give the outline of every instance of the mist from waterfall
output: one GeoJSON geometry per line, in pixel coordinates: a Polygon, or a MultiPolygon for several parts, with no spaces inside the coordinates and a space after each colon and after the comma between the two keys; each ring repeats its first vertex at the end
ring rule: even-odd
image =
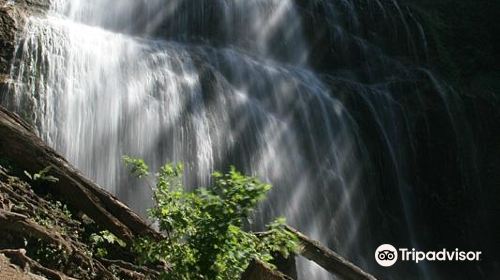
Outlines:
{"type": "MultiPolygon", "coordinates": [[[[405,64],[384,54],[381,49],[365,41],[355,33],[347,33],[338,22],[345,22],[354,31],[360,26],[352,1],[339,1],[347,14],[340,15],[335,5],[328,9],[332,36],[338,42],[339,68],[345,63],[346,67],[327,80],[343,89],[338,92],[308,66],[311,54],[296,4],[291,0],[228,0],[206,1],[184,0],[55,0],[47,17],[32,17],[27,24],[23,40],[19,41],[11,74],[13,94],[3,97],[2,103],[21,114],[35,125],[40,136],[87,175],[142,214],[151,204],[151,194],[130,176],[120,160],[124,154],[142,158],[154,169],[167,162],[183,162],[186,168],[186,185],[192,187],[209,185],[213,170],[226,170],[230,164],[273,185],[269,198],[260,208],[251,224],[257,229],[276,216],[285,216],[288,223],[346,256],[362,267],[369,267],[373,262],[371,252],[375,243],[367,226],[367,200],[373,192],[367,166],[370,160],[357,123],[338,96],[346,88],[366,105],[386,147],[395,182],[401,189],[399,193],[411,241],[411,201],[405,176],[405,152],[398,146],[407,133],[398,121],[400,106],[391,95],[391,87],[403,79],[410,79],[414,73],[405,64]],[[354,56],[363,58],[364,66],[355,65],[354,56]],[[379,83],[382,74],[388,80],[379,83]]],[[[299,270],[301,279],[332,279],[325,271],[301,259],[299,270]]],[[[416,43],[426,44],[425,33],[420,29],[420,41],[408,40],[408,48],[417,50],[416,43]]],[[[423,75],[431,76],[429,72],[419,71],[423,75]]]]}

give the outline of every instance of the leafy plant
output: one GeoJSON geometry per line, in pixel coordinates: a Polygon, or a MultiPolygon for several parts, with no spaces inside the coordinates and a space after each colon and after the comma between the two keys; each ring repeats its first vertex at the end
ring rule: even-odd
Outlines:
{"type": "Polygon", "coordinates": [[[52,182],[54,183],[59,181],[59,179],[53,176],[47,174],[51,171],[52,166],[47,166],[47,167],[40,171],[32,175],[28,171],[24,171],[24,173],[30,180],[35,181],[43,181],[52,182]]]}
{"type": "Polygon", "coordinates": [[[139,178],[141,178],[149,176],[149,168],[145,162],[141,159],[134,158],[127,156],[123,156],[123,160],[125,163],[130,169],[131,173],[135,176],[139,178]]]}
{"type": "Polygon", "coordinates": [[[33,249],[28,253],[37,261],[45,264],[49,264],[54,267],[63,267],[68,260],[68,255],[65,250],[60,247],[53,244],[48,243],[40,239],[33,239],[29,241],[25,241],[26,248],[33,249]]]}
{"type": "MultiPolygon", "coordinates": [[[[199,188],[191,192],[184,190],[182,183],[183,165],[164,165],[156,175],[156,185],[154,191],[155,204],[149,211],[149,216],[157,222],[160,230],[166,234],[166,238],[159,240],[139,239],[134,246],[143,258],[143,262],[166,262],[172,266],[172,271],[163,275],[163,279],[189,280],[206,279],[224,280],[235,279],[242,274],[252,259],[268,262],[272,260],[272,254],[278,252],[286,256],[297,249],[298,242],[295,236],[284,229],[284,219],[279,219],[269,225],[269,230],[265,235],[261,236],[243,230],[243,221],[250,217],[253,210],[271,188],[270,184],[264,184],[255,178],[244,176],[233,168],[226,174],[213,173],[214,184],[209,188],[199,188]]],[[[134,174],[147,174],[143,170],[148,170],[143,161],[129,159],[125,161],[134,174]],[[140,166],[133,166],[136,162],[140,166]]]]}
{"type": "Polygon", "coordinates": [[[122,240],[117,237],[112,233],[106,230],[102,231],[98,232],[100,233],[94,233],[89,236],[92,251],[94,251],[96,256],[101,257],[106,257],[108,254],[108,250],[105,248],[109,245],[117,244],[121,247],[126,247],[126,243],[122,240]]]}

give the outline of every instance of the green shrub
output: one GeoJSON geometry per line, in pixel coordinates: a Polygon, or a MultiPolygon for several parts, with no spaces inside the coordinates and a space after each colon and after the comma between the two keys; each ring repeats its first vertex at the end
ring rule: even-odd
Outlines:
{"type": "MultiPolygon", "coordinates": [[[[238,279],[253,258],[268,262],[272,260],[272,253],[279,252],[285,256],[296,250],[298,242],[295,236],[284,229],[284,219],[279,219],[269,225],[267,233],[259,237],[255,233],[247,232],[242,229],[243,223],[272,187],[252,177],[246,177],[233,168],[227,174],[213,173],[214,184],[209,188],[199,188],[190,192],[185,190],[182,184],[183,165],[164,165],[156,175],[156,185],[154,189],[154,205],[149,211],[149,216],[158,224],[159,228],[167,236],[162,240],[139,239],[135,244],[135,248],[143,258],[143,262],[166,262],[172,267],[172,271],[163,275],[163,279],[188,280],[204,279],[229,280],[238,279]]],[[[135,175],[148,174],[148,169],[143,161],[126,157],[125,161],[135,175]]]]}
{"type": "Polygon", "coordinates": [[[102,258],[107,257],[108,253],[107,246],[115,244],[123,248],[126,247],[126,243],[122,240],[117,237],[112,233],[106,230],[96,233],[92,233],[89,238],[90,244],[91,249],[94,255],[102,258]]]}

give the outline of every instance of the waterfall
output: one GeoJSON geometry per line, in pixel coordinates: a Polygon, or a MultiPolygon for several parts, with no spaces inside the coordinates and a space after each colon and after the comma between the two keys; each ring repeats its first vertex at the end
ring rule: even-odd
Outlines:
{"type": "MultiPolygon", "coordinates": [[[[151,194],[130,178],[121,161],[123,154],[143,158],[155,169],[167,162],[183,162],[186,168],[186,186],[193,187],[210,185],[210,174],[215,170],[225,170],[230,164],[273,185],[269,198],[259,209],[251,223],[258,228],[276,216],[285,216],[289,224],[335,249],[363,267],[373,267],[372,253],[375,243],[369,224],[368,204],[376,184],[368,171],[373,162],[367,150],[382,147],[387,152],[388,178],[396,183],[405,223],[401,226],[412,239],[411,195],[406,177],[409,148],[400,146],[408,136],[406,115],[394,95],[404,92],[403,80],[414,84],[417,77],[431,73],[414,69],[388,55],[379,47],[363,38],[359,30],[361,23],[353,1],[311,1],[312,5],[326,4],[330,39],[336,42],[335,75],[323,76],[311,69],[310,64],[314,57],[299,15],[299,6],[291,0],[223,0],[209,1],[181,0],[53,0],[51,11],[45,16],[32,16],[26,26],[24,37],[19,41],[11,74],[12,83],[10,94],[2,96],[2,103],[32,122],[42,138],[92,179],[142,214],[151,203],[151,194]],[[345,105],[347,99],[364,105],[370,117],[365,124],[359,122],[345,105]],[[381,139],[363,139],[359,127],[372,124],[381,139]]],[[[323,270],[302,259],[299,270],[301,279],[332,279],[323,270]]],[[[371,8],[386,16],[390,22],[402,21],[404,32],[411,33],[402,11],[395,0],[396,16],[391,15],[379,1],[374,1],[371,8]]],[[[418,28],[417,39],[406,33],[410,52],[418,57],[418,44],[427,44],[424,30],[413,17],[418,28]]]]}

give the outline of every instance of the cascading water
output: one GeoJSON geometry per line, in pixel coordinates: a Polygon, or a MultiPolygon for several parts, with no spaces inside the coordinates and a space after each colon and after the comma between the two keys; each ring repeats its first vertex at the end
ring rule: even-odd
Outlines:
{"type": "MultiPolygon", "coordinates": [[[[19,42],[16,59],[11,73],[12,83],[11,94],[3,96],[2,103],[31,120],[43,138],[91,178],[141,212],[150,205],[150,193],[132,185],[121,162],[122,155],[131,155],[145,159],[154,169],[167,162],[184,162],[187,176],[186,183],[191,187],[210,184],[210,173],[234,163],[239,169],[274,185],[268,201],[262,206],[253,223],[257,227],[282,214],[290,224],[339,251],[363,267],[371,268],[374,241],[367,226],[367,198],[374,192],[365,186],[371,184],[366,167],[370,160],[357,123],[329,85],[325,81],[348,88],[367,105],[386,147],[400,191],[406,223],[411,227],[410,204],[404,178],[404,154],[397,148],[404,129],[397,120],[399,104],[391,95],[391,85],[411,76],[406,66],[342,27],[342,22],[352,30],[357,30],[360,24],[354,8],[354,1],[341,1],[335,4],[326,1],[331,37],[338,42],[338,75],[324,78],[307,66],[312,55],[298,13],[299,6],[291,0],[200,1],[188,0],[107,0],[55,0],[47,17],[34,17],[28,22],[23,40],[19,42]],[[352,60],[353,56],[365,58],[366,69],[352,60]],[[338,4],[348,13],[340,16],[338,4]]],[[[329,275],[317,267],[301,260],[300,279],[331,279],[329,275]]],[[[386,14],[383,5],[376,1],[378,9],[386,14]]],[[[409,40],[409,49],[416,49],[415,42],[409,40]]],[[[425,43],[425,33],[421,30],[420,35],[425,43]]]]}

